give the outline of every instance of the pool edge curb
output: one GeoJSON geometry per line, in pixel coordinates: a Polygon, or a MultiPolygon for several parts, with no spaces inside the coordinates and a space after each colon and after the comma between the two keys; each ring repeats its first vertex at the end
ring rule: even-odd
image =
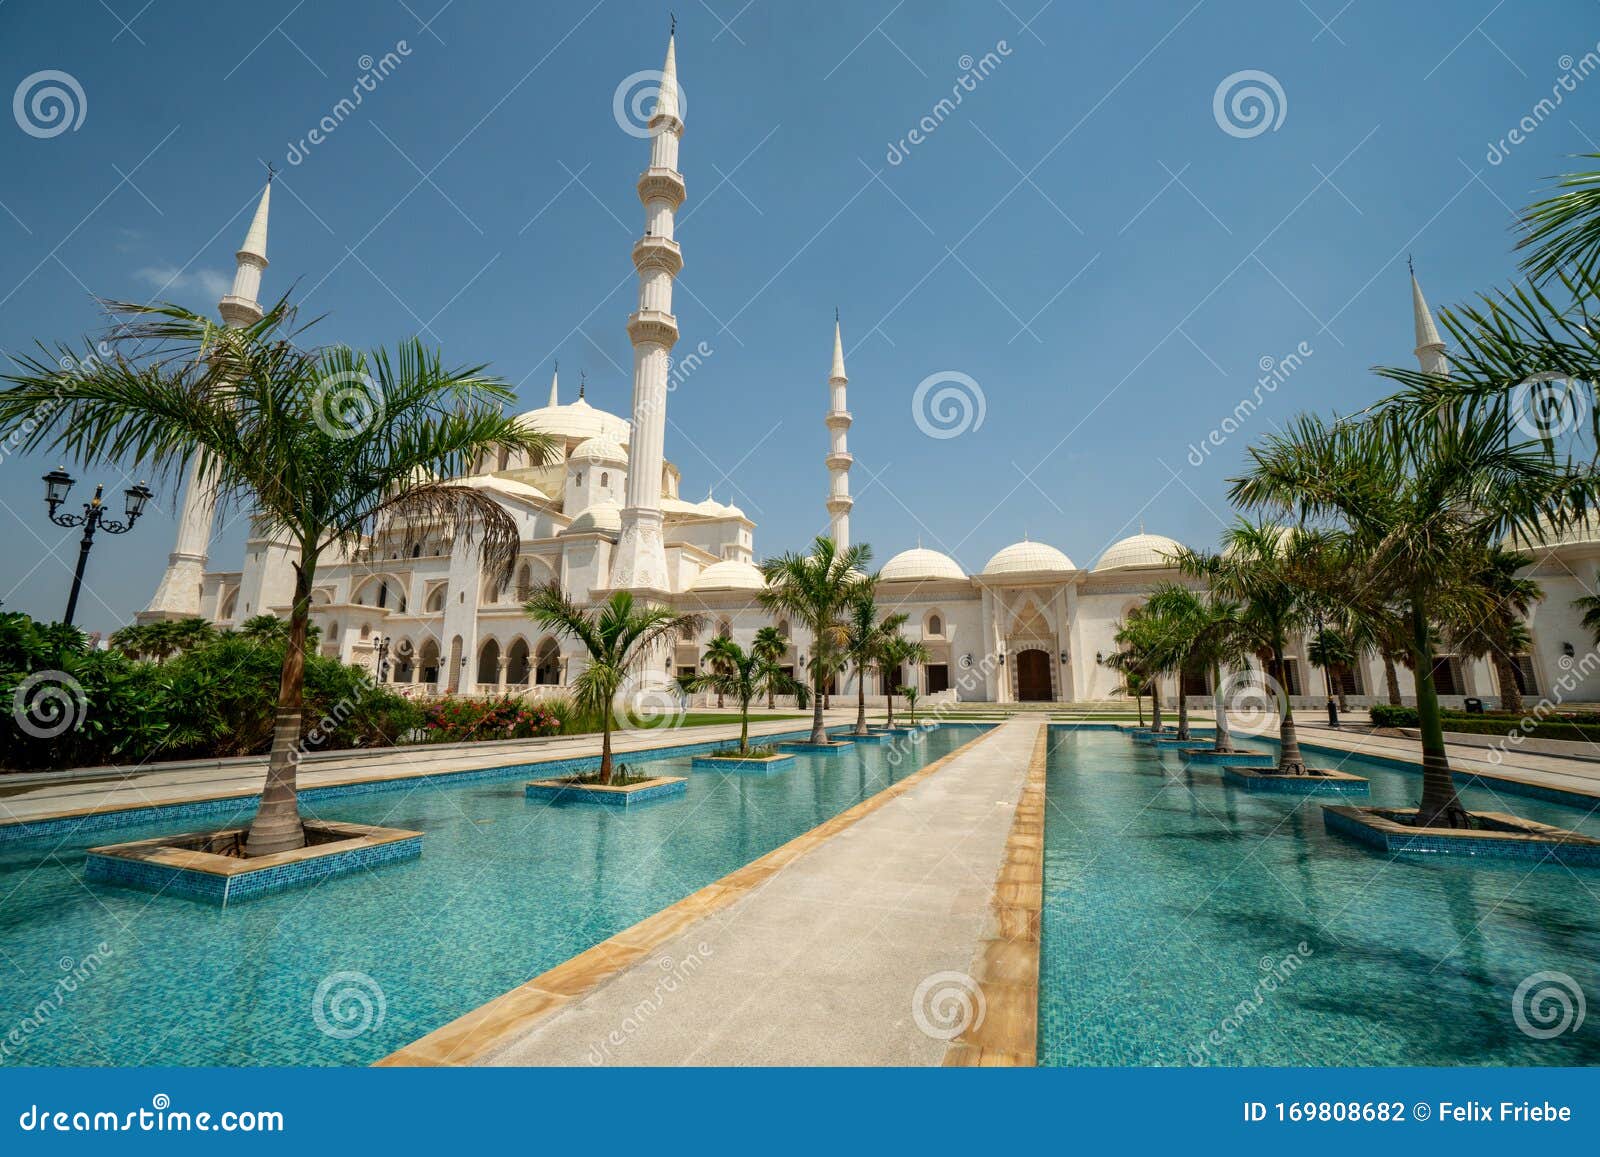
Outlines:
{"type": "Polygon", "coordinates": [[[970,971],[983,999],[983,1017],[949,1043],[942,1062],[945,1067],[1037,1067],[1039,984],[1041,948],[1046,775],[1051,728],[1041,726],[1015,808],[1002,862],[990,900],[993,934],[981,940],[970,971]]]}

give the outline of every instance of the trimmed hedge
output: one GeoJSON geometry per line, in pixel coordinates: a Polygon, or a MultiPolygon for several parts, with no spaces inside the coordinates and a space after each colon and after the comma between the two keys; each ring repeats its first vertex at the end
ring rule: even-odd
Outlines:
{"type": "MultiPolygon", "coordinates": [[[[1449,732],[1508,736],[1514,734],[1525,737],[1582,741],[1600,741],[1600,717],[1591,717],[1593,721],[1572,715],[1555,716],[1542,720],[1530,715],[1514,715],[1502,712],[1470,713],[1446,710],[1443,714],[1444,731],[1449,732]],[[1530,720],[1524,727],[1523,719],[1530,720]]],[[[1421,725],[1416,707],[1375,704],[1370,709],[1373,725],[1380,727],[1413,728],[1421,725]]]]}

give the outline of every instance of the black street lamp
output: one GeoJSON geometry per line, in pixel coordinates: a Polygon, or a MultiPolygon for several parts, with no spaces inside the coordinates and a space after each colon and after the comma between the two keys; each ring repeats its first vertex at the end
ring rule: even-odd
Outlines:
{"type": "Polygon", "coordinates": [[[375,645],[376,659],[376,682],[383,683],[386,679],[388,662],[387,658],[391,644],[390,636],[381,636],[375,645]]]}
{"type": "Polygon", "coordinates": [[[50,520],[57,525],[68,528],[84,526],[76,567],[63,622],[70,626],[73,622],[87,560],[96,529],[103,529],[110,534],[126,533],[142,514],[152,492],[141,482],[125,490],[125,522],[109,519],[102,504],[103,486],[98,484],[93,499],[83,505],[83,515],[57,513],[75,481],[61,466],[43,477],[50,520]]]}

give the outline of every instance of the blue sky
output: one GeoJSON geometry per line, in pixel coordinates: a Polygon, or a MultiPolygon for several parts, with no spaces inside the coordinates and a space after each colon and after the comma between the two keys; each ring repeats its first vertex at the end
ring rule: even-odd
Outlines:
{"type": "MultiPolygon", "coordinates": [[[[1111,542],[1144,526],[1199,545],[1213,542],[1227,509],[1222,496],[1248,442],[1303,409],[1350,410],[1382,392],[1371,365],[1412,363],[1406,254],[1436,308],[1511,277],[1511,214],[1600,135],[1600,78],[1569,80],[1600,37],[1595,5],[1536,0],[1401,4],[1364,0],[1075,4],[1037,0],[783,4],[767,0],[676,0],[685,119],[679,353],[704,343],[713,352],[672,397],[667,445],[689,495],[739,503],[757,522],[761,554],[799,547],[825,526],[824,412],[833,307],[842,309],[851,382],[854,531],[884,558],[921,540],[972,568],[1026,532],[1088,565],[1111,542]],[[953,437],[928,437],[912,409],[921,381],[960,373],[982,394],[983,422],[953,437]],[[1275,128],[1219,121],[1213,100],[1226,77],[1266,72],[1275,128]],[[1309,349],[1242,427],[1205,455],[1190,451],[1255,391],[1263,363],[1309,349]],[[1529,115],[1538,126],[1492,163],[1490,149],[1529,115]],[[1533,111],[1566,74],[1572,88],[1549,116],[1533,111]],[[935,111],[967,75],[959,107],[935,111]]],[[[166,298],[212,310],[270,159],[279,166],[265,294],[295,286],[324,340],[374,346],[421,334],[455,362],[485,362],[539,406],[557,358],[569,396],[585,368],[594,404],[627,413],[632,244],[643,224],[634,186],[648,149],[613,119],[613,95],[626,76],[662,63],[668,6],[621,0],[554,5],[400,0],[234,5],[13,0],[0,7],[0,88],[9,93],[39,70],[68,72],[84,93],[81,125],[45,138],[0,121],[0,349],[12,353],[97,330],[95,297],[166,298]],[[394,51],[401,61],[320,144],[290,155],[376,59],[394,51]]],[[[60,615],[77,538],[47,523],[38,478],[54,461],[8,454],[0,464],[0,600],[43,617],[60,615]]],[[[152,594],[173,535],[171,486],[132,534],[97,541],[79,618],[90,629],[119,626],[152,594]]],[[[243,537],[236,521],[212,548],[213,567],[236,569],[243,537]]],[[[120,489],[129,477],[108,464],[74,472],[120,489]]]]}

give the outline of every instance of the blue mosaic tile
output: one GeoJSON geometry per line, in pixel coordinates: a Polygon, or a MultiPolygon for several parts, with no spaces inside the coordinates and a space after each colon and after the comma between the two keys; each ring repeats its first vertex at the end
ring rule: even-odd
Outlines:
{"type": "Polygon", "coordinates": [[[1277,757],[1274,753],[1239,751],[1224,753],[1219,753],[1210,748],[1185,748],[1179,749],[1183,759],[1189,763],[1205,765],[1230,765],[1246,767],[1271,767],[1276,765],[1277,757]]]}
{"type": "Polygon", "coordinates": [[[528,783],[525,788],[525,798],[547,802],[616,808],[628,808],[686,794],[688,786],[687,778],[674,778],[665,782],[631,791],[595,791],[572,785],[541,783],[528,783]]]}
{"type": "Polygon", "coordinates": [[[726,772],[736,774],[753,774],[758,775],[771,774],[785,770],[796,761],[794,755],[782,755],[776,758],[741,760],[706,756],[691,758],[691,768],[726,772]]]}
{"type": "Polygon", "coordinates": [[[1355,818],[1324,807],[1323,816],[1327,829],[1391,854],[1449,855],[1530,863],[1552,862],[1569,866],[1600,867],[1600,846],[1548,842],[1386,832],[1367,825],[1355,818]]]}
{"type": "Polygon", "coordinates": [[[1329,794],[1366,796],[1369,791],[1369,783],[1365,779],[1343,780],[1317,776],[1241,774],[1253,770],[1246,765],[1235,765],[1222,767],[1222,774],[1225,781],[1246,791],[1292,795],[1329,794]]]}

